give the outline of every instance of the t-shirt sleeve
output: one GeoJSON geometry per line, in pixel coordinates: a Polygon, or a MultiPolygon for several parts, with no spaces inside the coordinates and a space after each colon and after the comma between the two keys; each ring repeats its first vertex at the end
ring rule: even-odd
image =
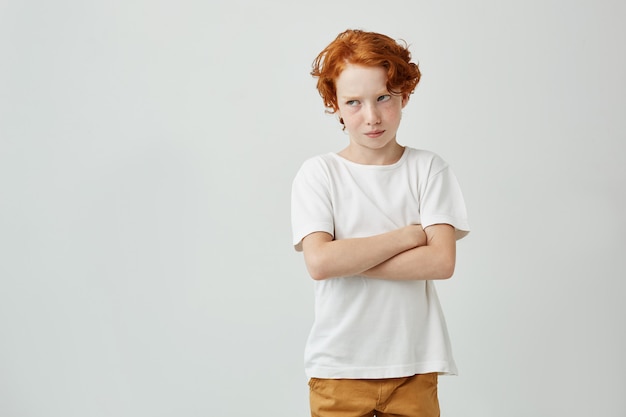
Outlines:
{"type": "Polygon", "coordinates": [[[422,226],[425,227],[436,224],[449,224],[456,228],[456,239],[458,240],[466,236],[470,231],[465,202],[457,179],[451,168],[444,161],[438,160],[433,167],[433,172],[429,177],[421,199],[421,216],[422,226]]]}
{"type": "Polygon", "coordinates": [[[298,251],[302,251],[302,239],[311,233],[320,231],[328,233],[334,236],[334,227],[332,203],[330,195],[330,178],[323,162],[319,159],[312,159],[305,162],[296,175],[292,183],[291,206],[292,237],[294,248],[298,251]]]}

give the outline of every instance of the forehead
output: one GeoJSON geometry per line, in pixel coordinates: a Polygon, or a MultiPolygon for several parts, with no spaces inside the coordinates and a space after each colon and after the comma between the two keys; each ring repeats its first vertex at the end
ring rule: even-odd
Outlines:
{"type": "Polygon", "coordinates": [[[387,77],[387,71],[382,67],[370,67],[351,64],[348,64],[335,81],[337,91],[337,95],[352,95],[365,94],[369,92],[377,93],[381,91],[386,91],[387,77]]]}

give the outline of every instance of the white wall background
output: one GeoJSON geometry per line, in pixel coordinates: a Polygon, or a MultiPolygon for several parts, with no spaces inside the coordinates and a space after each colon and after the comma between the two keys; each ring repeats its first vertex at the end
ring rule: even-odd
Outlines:
{"type": "Polygon", "coordinates": [[[626,416],[625,268],[626,104],[626,5],[618,0],[442,1],[324,1],[301,3],[284,0],[211,2],[195,0],[3,1],[0,5],[0,415],[9,417],[308,416],[308,393],[302,365],[302,351],[312,318],[312,284],[290,242],[289,199],[291,179],[305,157],[342,148],[348,141],[331,115],[326,115],[308,72],[314,56],[346,27],[379,31],[408,41],[425,75],[404,116],[399,142],[436,151],[452,164],[464,190],[474,232],[460,243],[456,277],[439,285],[461,375],[440,380],[440,395],[444,417],[626,416]]]}

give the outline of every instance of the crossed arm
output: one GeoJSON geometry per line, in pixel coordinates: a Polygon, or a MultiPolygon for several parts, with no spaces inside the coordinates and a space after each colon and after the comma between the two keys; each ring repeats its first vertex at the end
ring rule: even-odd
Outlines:
{"type": "Polygon", "coordinates": [[[318,280],[351,275],[362,275],[372,278],[396,280],[430,280],[450,278],[454,271],[456,255],[456,240],[454,227],[447,224],[437,224],[423,228],[419,225],[410,225],[385,233],[368,237],[334,240],[330,234],[323,232],[315,232],[305,237],[302,244],[306,266],[312,278],[318,280]]]}

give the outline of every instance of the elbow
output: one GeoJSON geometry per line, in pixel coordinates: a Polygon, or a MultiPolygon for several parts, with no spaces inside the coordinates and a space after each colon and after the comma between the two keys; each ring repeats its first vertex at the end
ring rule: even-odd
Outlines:
{"type": "Polygon", "coordinates": [[[453,262],[451,265],[447,265],[441,268],[441,275],[440,279],[445,280],[445,279],[449,279],[453,276],[455,268],[453,262]]]}
{"type": "Polygon", "coordinates": [[[436,274],[436,279],[443,280],[449,279],[453,276],[455,269],[455,260],[452,256],[452,258],[448,258],[442,259],[439,263],[436,274]]]}
{"type": "Polygon", "coordinates": [[[314,257],[305,257],[306,262],[306,266],[309,274],[312,279],[318,281],[327,279],[331,277],[327,267],[325,267],[326,263],[317,257],[314,257]]]}
{"type": "Polygon", "coordinates": [[[456,251],[454,247],[451,247],[450,250],[439,251],[436,263],[436,271],[437,279],[444,280],[450,279],[453,275],[455,271],[456,261],[456,251]]]}
{"type": "Polygon", "coordinates": [[[316,272],[318,271],[313,271],[309,270],[309,274],[312,279],[316,281],[319,281],[324,280],[329,278],[328,276],[322,273],[316,272]]]}
{"type": "Polygon", "coordinates": [[[319,281],[327,279],[332,277],[322,268],[307,267],[308,271],[311,278],[316,281],[319,281]]]}
{"type": "Polygon", "coordinates": [[[327,244],[332,238],[331,236],[325,233],[315,233],[309,236],[308,236],[303,239],[303,251],[306,268],[311,278],[317,281],[324,280],[332,277],[331,265],[334,263],[329,258],[328,250],[325,250],[327,244]]]}

